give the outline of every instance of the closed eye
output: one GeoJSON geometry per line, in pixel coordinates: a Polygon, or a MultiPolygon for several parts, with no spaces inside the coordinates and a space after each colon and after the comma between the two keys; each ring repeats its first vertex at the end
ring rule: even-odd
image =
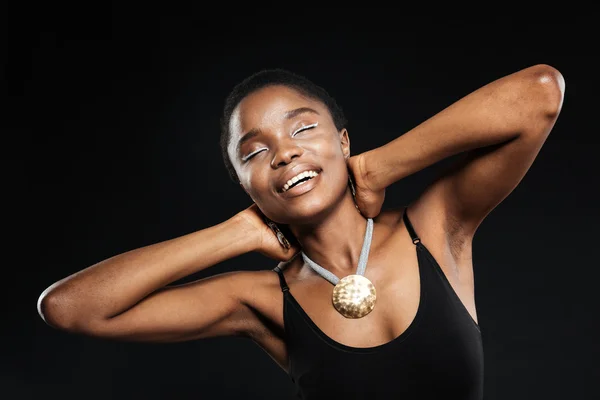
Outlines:
{"type": "Polygon", "coordinates": [[[242,156],[242,161],[244,162],[250,159],[263,150],[265,150],[265,148],[261,148],[257,150],[243,157],[242,156]]]}
{"type": "MultiPolygon", "coordinates": [[[[318,126],[318,122],[309,125],[303,126],[302,126],[292,133],[292,136],[294,136],[302,131],[314,128],[318,126]]],[[[241,158],[243,162],[247,161],[263,150],[267,150],[265,148],[261,148],[241,158]]]]}
{"type": "Polygon", "coordinates": [[[318,122],[312,124],[300,127],[300,128],[293,132],[292,136],[294,136],[298,133],[302,132],[302,131],[310,129],[315,127],[318,126],[318,122]]]}

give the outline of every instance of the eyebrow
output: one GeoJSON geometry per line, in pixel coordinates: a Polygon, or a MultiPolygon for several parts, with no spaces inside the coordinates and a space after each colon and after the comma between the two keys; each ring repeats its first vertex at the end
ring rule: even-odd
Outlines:
{"type": "Polygon", "coordinates": [[[313,113],[319,115],[320,115],[317,111],[311,108],[307,107],[301,107],[296,109],[288,111],[284,114],[286,119],[291,119],[303,113],[313,113]]]}
{"type": "Polygon", "coordinates": [[[261,130],[256,128],[253,128],[240,139],[237,144],[236,149],[236,153],[239,154],[241,148],[244,143],[261,134],[261,130]]]}
{"type": "MultiPolygon", "coordinates": [[[[287,111],[284,115],[284,119],[291,119],[301,114],[306,113],[313,113],[317,115],[321,115],[317,111],[311,108],[307,107],[301,107],[291,110],[287,111]]],[[[262,133],[260,129],[256,128],[253,128],[244,135],[240,139],[237,144],[236,149],[236,153],[239,154],[240,149],[243,144],[248,141],[258,136],[262,133]]]]}

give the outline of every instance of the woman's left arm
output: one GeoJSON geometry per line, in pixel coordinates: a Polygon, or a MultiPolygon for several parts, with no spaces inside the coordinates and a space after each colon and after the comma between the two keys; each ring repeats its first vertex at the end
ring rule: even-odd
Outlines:
{"type": "Polygon", "coordinates": [[[382,193],[385,188],[407,176],[450,156],[463,152],[465,156],[430,186],[426,192],[433,193],[446,214],[460,223],[462,232],[473,234],[485,217],[516,187],[530,167],[552,128],[562,107],[565,84],[561,73],[551,66],[541,64],[533,66],[496,80],[471,93],[406,133],[381,147],[362,153],[353,160],[353,172],[358,185],[375,193],[382,193]]]}

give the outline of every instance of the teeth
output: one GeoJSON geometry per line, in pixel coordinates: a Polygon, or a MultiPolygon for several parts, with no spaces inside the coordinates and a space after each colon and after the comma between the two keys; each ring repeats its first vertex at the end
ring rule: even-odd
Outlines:
{"type": "Polygon", "coordinates": [[[303,179],[307,177],[311,177],[312,178],[317,176],[319,172],[313,171],[305,171],[295,176],[291,179],[287,181],[287,182],[283,187],[282,191],[284,192],[288,190],[291,186],[300,180],[303,179]]]}

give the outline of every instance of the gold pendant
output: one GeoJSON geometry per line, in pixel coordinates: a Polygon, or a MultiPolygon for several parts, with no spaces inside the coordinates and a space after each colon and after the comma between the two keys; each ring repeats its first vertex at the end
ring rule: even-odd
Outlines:
{"type": "Polygon", "coordinates": [[[347,318],[361,318],[370,313],[374,308],[376,297],[376,291],[374,285],[365,277],[361,275],[348,275],[339,281],[333,290],[333,305],[340,314],[347,318]]]}

